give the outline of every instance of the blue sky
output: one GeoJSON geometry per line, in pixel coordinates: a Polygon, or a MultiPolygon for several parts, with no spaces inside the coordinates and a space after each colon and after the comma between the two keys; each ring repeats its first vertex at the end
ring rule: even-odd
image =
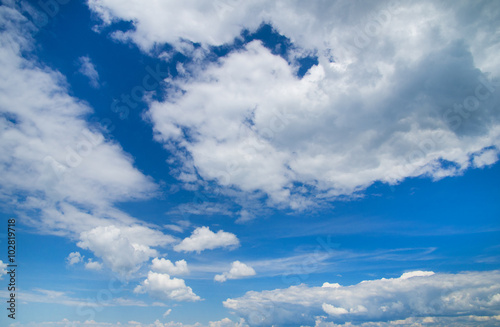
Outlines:
{"type": "MultiPolygon", "coordinates": [[[[500,324],[500,208],[499,204],[500,95],[499,29],[500,7],[495,1],[368,1],[212,1],[186,1],[93,0],[5,1],[0,8],[0,214],[6,231],[8,218],[16,218],[17,263],[16,320],[0,315],[1,325],[21,327],[60,326],[208,327],[279,326],[496,326],[500,324]]],[[[0,298],[8,300],[7,233],[1,233],[0,298]]]]}

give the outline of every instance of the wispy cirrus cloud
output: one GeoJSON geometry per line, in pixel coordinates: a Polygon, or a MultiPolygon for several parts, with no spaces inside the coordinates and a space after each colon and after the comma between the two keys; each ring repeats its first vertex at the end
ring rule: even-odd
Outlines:
{"type": "Polygon", "coordinates": [[[78,72],[85,76],[89,79],[89,84],[94,88],[99,88],[100,86],[99,75],[97,71],[95,66],[91,60],[89,56],[83,56],[78,58],[78,65],[79,67],[78,72]]]}

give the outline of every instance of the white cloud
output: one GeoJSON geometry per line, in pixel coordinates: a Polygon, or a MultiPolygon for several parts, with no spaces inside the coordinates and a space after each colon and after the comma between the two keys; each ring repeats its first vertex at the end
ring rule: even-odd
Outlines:
{"type": "Polygon", "coordinates": [[[421,277],[430,276],[434,275],[434,272],[430,271],[410,271],[412,272],[407,272],[402,274],[400,278],[401,279],[407,279],[415,277],[421,277]]]}
{"type": "MultiPolygon", "coordinates": [[[[36,228],[39,232],[67,237],[73,240],[95,233],[95,229],[113,225],[123,231],[140,231],[141,236],[128,238],[135,247],[132,256],[133,264],[110,267],[124,270],[128,267],[134,270],[141,261],[137,259],[136,252],[149,254],[153,252],[149,247],[163,245],[168,242],[158,242],[159,237],[167,240],[168,236],[156,231],[154,226],[139,227],[142,223],[138,220],[115,208],[115,203],[152,198],[157,190],[157,184],[134,167],[132,158],[115,142],[107,140],[99,128],[91,126],[82,118],[93,111],[82,101],[70,96],[66,79],[58,72],[47,67],[31,54],[34,44],[28,20],[13,8],[6,5],[0,7],[1,26],[0,46],[0,110],[0,199],[3,205],[22,218],[24,223],[36,228]],[[144,235],[153,236],[151,240],[144,235]]],[[[106,248],[100,248],[100,256],[107,258],[104,263],[114,263],[106,248]]],[[[89,240],[85,240],[86,248],[97,248],[89,240]]]]}
{"type": "MultiPolygon", "coordinates": [[[[385,322],[378,322],[356,323],[349,322],[344,324],[338,324],[330,322],[324,322],[322,317],[318,317],[315,322],[315,327],[351,327],[355,326],[366,327],[384,327],[405,326],[418,327],[422,326],[437,327],[471,327],[478,326],[479,323],[489,326],[495,326],[500,320],[500,316],[475,316],[454,317],[413,317],[402,320],[397,320],[385,322]]],[[[130,321],[126,324],[105,322],[87,321],[83,322],[77,321],[71,321],[64,319],[56,322],[46,322],[16,323],[16,327],[36,327],[59,326],[64,327],[68,326],[75,327],[200,327],[207,326],[199,323],[191,324],[186,324],[175,322],[162,323],[158,320],[152,323],[142,323],[134,321],[130,321]]],[[[225,318],[219,321],[209,322],[208,327],[247,327],[248,325],[242,319],[238,322],[234,322],[227,318],[225,318]]]]}
{"type": "Polygon", "coordinates": [[[158,299],[164,300],[187,301],[197,301],[202,299],[193,292],[191,288],[185,285],[185,281],[177,278],[172,278],[167,274],[157,273],[150,271],[147,278],[139,285],[134,290],[135,293],[147,293],[151,296],[158,299]]]}
{"type": "Polygon", "coordinates": [[[231,248],[238,247],[240,243],[236,235],[220,230],[216,233],[212,232],[208,227],[200,227],[195,229],[190,237],[186,238],[180,243],[174,246],[174,250],[178,252],[182,251],[187,252],[191,252],[195,251],[199,253],[202,251],[209,249],[210,250],[221,247],[227,247],[231,248]]]}
{"type": "Polygon", "coordinates": [[[314,324],[316,317],[325,316],[321,320],[328,326],[327,322],[340,323],[350,321],[359,323],[368,322],[384,322],[407,319],[413,317],[438,317],[442,316],[460,319],[466,316],[485,316],[491,319],[500,314],[500,271],[490,271],[488,272],[468,272],[456,274],[445,274],[425,272],[406,273],[399,278],[384,279],[365,281],[355,285],[338,287],[309,287],[303,284],[283,289],[259,292],[251,291],[239,298],[224,300],[224,306],[240,315],[252,326],[262,326],[294,324],[314,324]]]}
{"type": "Polygon", "coordinates": [[[180,260],[175,262],[175,264],[170,261],[170,260],[162,258],[154,258],[152,261],[151,269],[154,271],[171,275],[184,275],[189,274],[189,271],[186,260],[180,260]]]}
{"type": "Polygon", "coordinates": [[[473,158],[473,163],[475,167],[480,168],[491,165],[498,161],[498,157],[499,151],[495,149],[489,149],[491,150],[487,150],[473,158]]]}
{"type": "Polygon", "coordinates": [[[349,313],[349,311],[343,308],[341,308],[335,307],[329,304],[324,304],[326,303],[322,304],[322,309],[328,314],[333,316],[338,315],[349,313]]]}
{"type": "Polygon", "coordinates": [[[97,227],[89,231],[82,232],[80,236],[80,240],[77,244],[79,247],[93,251],[95,255],[101,258],[105,264],[114,271],[126,276],[136,271],[140,268],[141,264],[158,255],[158,253],[152,246],[164,245],[173,242],[173,238],[165,235],[160,232],[141,226],[136,225],[120,228],[113,225],[103,227],[97,227]]]}
{"type": "Polygon", "coordinates": [[[92,87],[97,88],[100,86],[99,81],[99,75],[94,65],[91,60],[88,56],[83,56],[78,58],[79,72],[80,73],[85,76],[89,79],[89,82],[92,87]]]}
{"type": "Polygon", "coordinates": [[[424,72],[448,69],[465,81],[468,92],[481,84],[477,72],[465,50],[454,44],[430,54],[415,64],[413,71],[405,73],[405,80],[413,77],[412,84],[424,79],[448,89],[436,94],[436,90],[408,90],[400,78],[402,73],[386,66],[391,64],[379,57],[381,77],[370,83],[364,74],[352,70],[344,76],[334,75],[327,63],[312,68],[309,75],[300,80],[295,77],[293,69],[283,58],[273,55],[258,42],[251,42],[244,51],[231,54],[217,65],[208,68],[196,78],[177,82],[176,86],[184,92],[164,103],[152,102],[149,115],[155,126],[157,140],[182,144],[191,156],[185,158],[186,165],[194,165],[204,179],[218,181],[221,185],[234,186],[246,192],[261,191],[270,196],[271,202],[301,208],[310,204],[293,184],[297,183],[311,185],[313,192],[329,197],[352,194],[367,187],[376,181],[396,183],[407,177],[426,175],[436,178],[458,174],[470,166],[470,155],[492,145],[497,145],[500,131],[492,102],[483,102],[481,108],[455,131],[443,114],[454,103],[465,99],[454,95],[456,85],[440,80],[442,75],[425,76],[424,72]],[[480,128],[478,137],[473,137],[471,128],[480,128]],[[180,128],[193,132],[186,136],[179,132],[180,128]],[[442,67],[445,62],[457,63],[454,67],[442,67]],[[495,123],[482,124],[490,115],[495,123]],[[424,103],[417,94],[427,92],[424,103]],[[441,159],[455,164],[451,165],[441,164],[441,159]],[[397,115],[392,112],[402,106],[397,115]]]}
{"type": "Polygon", "coordinates": [[[78,252],[71,252],[66,259],[68,265],[73,265],[79,263],[83,261],[84,256],[83,256],[78,252]]]}
{"type": "MultiPolygon", "coordinates": [[[[274,1],[230,2],[226,5],[215,6],[201,1],[192,1],[179,4],[156,3],[146,6],[136,0],[120,1],[89,1],[89,7],[109,22],[116,20],[132,21],[136,29],[119,34],[122,39],[131,40],[147,51],[157,43],[169,42],[182,51],[186,40],[214,46],[230,42],[244,29],[254,30],[265,20],[290,39],[298,49],[289,55],[291,63],[298,52],[316,53],[319,62],[302,80],[296,77],[297,67],[255,42],[207,67],[189,67],[189,73],[172,81],[168,102],[151,102],[149,113],[158,141],[183,146],[188,154],[182,158],[186,167],[195,167],[201,178],[248,192],[259,191],[269,196],[271,203],[304,209],[319,198],[353,194],[363,190],[376,181],[395,184],[409,177],[429,176],[435,179],[456,175],[471,167],[471,159],[488,147],[500,148],[500,123],[498,86],[485,80],[500,77],[498,53],[500,43],[490,30],[500,18],[500,12],[493,2],[478,6],[469,2],[373,2],[369,4],[349,1],[331,1],[315,4],[296,1],[274,1]],[[470,19],[464,12],[475,12],[479,19],[470,19]],[[307,185],[306,194],[296,185],[307,185]]],[[[488,162],[499,160],[490,156],[488,162]]]]}
{"type": "Polygon", "coordinates": [[[118,2],[111,0],[92,0],[88,2],[89,8],[101,17],[103,24],[111,24],[120,20],[132,22],[134,28],[125,32],[117,31],[112,34],[118,39],[132,41],[144,50],[149,50],[157,44],[168,43],[173,45],[182,52],[190,48],[189,42],[201,43],[203,46],[230,43],[239,36],[243,28],[254,31],[264,22],[269,22],[281,33],[287,36],[298,46],[305,49],[317,49],[319,57],[333,54],[340,67],[347,67],[357,55],[362,62],[369,49],[376,57],[382,54],[388,56],[396,54],[396,51],[415,58],[428,51],[430,46],[423,43],[427,41],[439,45],[440,40],[464,39],[469,45],[481,68],[498,70],[498,60],[493,55],[500,47],[493,35],[483,33],[491,29],[500,14],[497,8],[491,2],[479,6],[466,1],[443,1],[438,3],[431,1],[421,1],[417,3],[396,0],[372,2],[368,4],[363,4],[346,0],[326,1],[315,4],[294,1],[280,0],[271,2],[260,0],[250,2],[237,0],[222,0],[210,3],[200,0],[178,3],[163,3],[149,2],[145,4],[139,0],[126,0],[118,2]],[[400,37],[408,49],[389,48],[397,42],[400,37]],[[440,35],[428,35],[433,28],[440,28],[440,35]],[[449,8],[449,4],[454,4],[453,9],[449,8]]]}
{"type": "Polygon", "coordinates": [[[97,270],[97,271],[102,269],[103,265],[101,263],[94,261],[91,260],[93,259],[88,259],[88,261],[89,262],[85,263],[85,269],[92,270],[97,270]]]}
{"type": "Polygon", "coordinates": [[[338,288],[342,287],[341,285],[337,283],[332,283],[326,282],[324,283],[323,283],[322,287],[334,288],[338,288]]]}
{"type": "Polygon", "coordinates": [[[163,317],[167,317],[169,314],[170,316],[170,314],[172,310],[173,309],[168,309],[163,315],[163,317]]]}
{"type": "Polygon", "coordinates": [[[135,31],[117,32],[112,33],[114,37],[121,40],[131,40],[145,50],[149,49],[157,43],[171,43],[176,45],[178,49],[187,51],[191,50],[190,44],[179,39],[181,38],[192,41],[200,41],[206,44],[221,44],[232,41],[241,28],[241,23],[245,23],[248,17],[254,17],[255,28],[260,24],[260,18],[256,14],[255,10],[251,10],[244,2],[234,1],[219,1],[211,3],[200,1],[193,1],[182,3],[150,2],[146,6],[137,1],[125,1],[118,3],[111,1],[102,1],[90,0],[88,4],[90,9],[97,13],[106,25],[118,20],[132,21],[136,28],[135,31]],[[238,9],[239,16],[227,15],[231,22],[230,26],[218,22],[223,17],[219,16],[225,7],[231,10],[238,9]]]}
{"type": "Polygon", "coordinates": [[[251,267],[239,261],[235,261],[231,264],[231,268],[229,271],[219,275],[215,275],[214,280],[220,282],[224,282],[228,279],[238,279],[246,277],[253,276],[256,274],[255,270],[251,267]]]}
{"type": "Polygon", "coordinates": [[[171,224],[164,225],[165,228],[170,230],[173,231],[181,233],[183,232],[183,228],[180,226],[172,224],[171,224]]]}

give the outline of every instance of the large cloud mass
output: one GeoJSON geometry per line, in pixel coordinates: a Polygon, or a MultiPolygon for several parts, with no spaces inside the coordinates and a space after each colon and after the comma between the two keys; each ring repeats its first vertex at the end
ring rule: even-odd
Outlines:
{"type": "Polygon", "coordinates": [[[493,317],[500,315],[500,274],[497,270],[490,272],[471,272],[456,274],[433,274],[429,272],[415,272],[396,278],[365,281],[352,286],[322,287],[309,287],[303,284],[285,289],[257,292],[252,291],[239,298],[226,300],[223,305],[244,317],[251,326],[262,326],[296,324],[310,324],[320,316],[322,321],[339,323],[349,321],[359,323],[374,321],[404,320],[411,317],[421,318],[442,316],[459,318],[463,316],[480,316],[493,317]]]}
{"type": "Polygon", "coordinates": [[[151,103],[149,116],[154,124],[156,139],[168,146],[173,143],[187,150],[183,160],[186,167],[194,167],[201,178],[249,192],[259,191],[268,196],[271,203],[288,205],[295,209],[310,204],[310,194],[329,197],[354,194],[377,181],[396,183],[408,177],[427,176],[437,179],[458,174],[473,166],[480,167],[498,160],[500,130],[498,105],[500,101],[495,78],[499,77],[497,52],[500,44],[493,34],[500,18],[500,8],[493,2],[453,2],[453,10],[449,10],[450,2],[375,2],[369,4],[351,1],[323,1],[319,3],[287,2],[219,2],[217,7],[192,0],[180,6],[169,3],[144,6],[133,0],[121,2],[119,6],[113,1],[90,1],[90,8],[99,13],[105,22],[132,20],[135,27],[119,37],[135,42],[146,51],[158,43],[169,42],[184,52],[186,40],[204,45],[217,45],[229,42],[245,28],[255,30],[261,22],[269,23],[292,41],[297,48],[289,52],[287,61],[255,41],[204,68],[191,67],[185,75],[172,81],[168,101],[151,103]],[[294,59],[300,52],[315,53],[319,62],[301,79],[297,77],[294,59]],[[191,25],[192,19],[163,19],[173,12],[180,13],[178,17],[196,18],[199,29],[191,25]],[[482,19],[470,19],[467,13],[472,11],[482,19]],[[201,15],[207,10],[218,15],[201,15]]]}

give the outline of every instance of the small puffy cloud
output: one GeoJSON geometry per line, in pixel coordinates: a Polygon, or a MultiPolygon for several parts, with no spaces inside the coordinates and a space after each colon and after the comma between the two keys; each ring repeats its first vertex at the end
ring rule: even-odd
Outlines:
{"type": "Polygon", "coordinates": [[[322,287],[337,288],[343,287],[340,284],[336,283],[330,283],[326,282],[324,283],[323,283],[322,287]]]}
{"type": "Polygon", "coordinates": [[[85,56],[81,56],[83,57],[78,58],[79,72],[80,73],[85,76],[89,79],[89,82],[92,87],[97,88],[99,87],[99,75],[95,67],[90,58],[91,57],[85,56]]]}
{"type": "Polygon", "coordinates": [[[104,264],[114,271],[126,276],[138,270],[143,263],[158,255],[157,251],[150,247],[166,244],[172,242],[172,238],[157,231],[143,226],[119,227],[112,225],[103,227],[97,227],[89,231],[81,233],[80,240],[77,244],[79,247],[93,251],[95,255],[101,258],[104,264]]]}
{"type": "Polygon", "coordinates": [[[202,299],[199,296],[193,293],[192,289],[186,285],[184,279],[172,278],[167,274],[157,273],[150,271],[147,278],[139,285],[134,290],[135,293],[147,293],[154,298],[162,300],[189,301],[198,301],[202,299]]]}
{"type": "Polygon", "coordinates": [[[172,310],[173,309],[168,309],[163,315],[163,317],[167,317],[169,314],[170,316],[170,314],[172,310]]]}
{"type": "Polygon", "coordinates": [[[170,261],[170,260],[162,258],[153,258],[151,269],[154,271],[171,275],[182,275],[189,274],[189,271],[186,260],[180,260],[175,262],[175,264],[170,261]]]}
{"type": "Polygon", "coordinates": [[[94,261],[91,260],[93,259],[88,259],[88,261],[89,262],[85,263],[85,269],[90,270],[101,270],[103,266],[102,265],[101,263],[94,261]]]}
{"type": "Polygon", "coordinates": [[[220,282],[224,282],[228,279],[238,279],[246,277],[253,276],[256,274],[255,270],[251,267],[239,261],[235,261],[231,264],[231,268],[229,272],[223,272],[225,273],[219,275],[215,275],[214,280],[220,282]]]}
{"type": "Polygon", "coordinates": [[[78,252],[71,252],[66,259],[68,265],[73,265],[79,263],[83,261],[84,256],[83,256],[78,252]]]}
{"type": "Polygon", "coordinates": [[[204,250],[210,249],[209,250],[221,247],[226,248],[233,248],[238,247],[240,243],[236,235],[221,230],[216,233],[212,232],[208,227],[200,227],[195,229],[190,237],[186,238],[180,243],[174,246],[174,250],[178,252],[184,251],[185,252],[191,252],[195,251],[199,253],[204,250]]]}
{"type": "MultiPolygon", "coordinates": [[[[243,297],[224,300],[224,306],[241,316],[252,326],[262,326],[296,324],[313,325],[317,318],[323,316],[320,326],[331,326],[348,321],[354,321],[362,325],[367,321],[376,324],[367,326],[379,326],[378,323],[393,321],[402,321],[416,317],[446,317],[461,320],[465,316],[483,317],[487,320],[494,320],[500,313],[500,271],[472,272],[447,274],[417,271],[404,273],[401,277],[366,281],[350,286],[328,287],[309,287],[303,284],[283,289],[257,292],[253,291],[247,292],[243,297]]],[[[435,326],[446,326],[445,322],[435,326]]],[[[380,324],[384,326],[391,324],[380,324]]]]}

